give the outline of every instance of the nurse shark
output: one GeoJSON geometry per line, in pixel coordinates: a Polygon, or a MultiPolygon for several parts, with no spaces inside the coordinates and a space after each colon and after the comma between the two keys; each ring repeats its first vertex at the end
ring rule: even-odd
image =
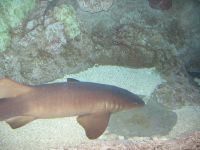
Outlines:
{"type": "Polygon", "coordinates": [[[22,84],[7,78],[5,78],[0,80],[0,121],[5,121],[9,124],[11,128],[15,129],[21,127],[30,122],[36,119],[44,119],[77,116],[77,120],[80,125],[84,128],[86,134],[89,139],[95,139],[99,137],[105,130],[108,125],[109,119],[112,113],[125,110],[143,106],[146,104],[138,96],[122,88],[110,85],[88,82],[82,82],[72,78],[68,78],[66,82],[36,85],[35,86],[22,84]]]}

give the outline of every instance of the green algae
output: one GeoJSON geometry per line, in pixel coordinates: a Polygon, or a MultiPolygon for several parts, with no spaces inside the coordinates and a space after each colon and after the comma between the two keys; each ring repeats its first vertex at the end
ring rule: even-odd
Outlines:
{"type": "Polygon", "coordinates": [[[65,33],[71,38],[69,39],[73,39],[80,34],[80,31],[78,22],[76,16],[75,11],[73,7],[69,5],[61,5],[60,7],[56,7],[54,10],[54,14],[53,15],[57,21],[58,21],[62,22],[65,28],[65,33]]]}
{"type": "Polygon", "coordinates": [[[16,27],[19,26],[22,21],[26,16],[29,11],[34,8],[36,4],[36,0],[1,0],[0,3],[0,52],[5,51],[10,44],[11,38],[10,31],[11,29],[16,27]]]}

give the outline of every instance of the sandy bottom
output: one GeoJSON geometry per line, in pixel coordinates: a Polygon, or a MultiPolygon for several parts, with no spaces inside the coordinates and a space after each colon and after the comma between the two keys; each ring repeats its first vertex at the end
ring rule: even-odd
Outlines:
{"type": "MultiPolygon", "coordinates": [[[[177,136],[185,132],[200,130],[200,114],[199,107],[188,106],[172,111],[168,110],[159,104],[146,102],[147,105],[143,109],[132,110],[125,112],[116,113],[112,115],[107,129],[103,135],[99,139],[91,141],[86,138],[83,128],[76,122],[76,117],[61,118],[55,119],[36,120],[19,129],[13,130],[4,122],[0,122],[0,149],[5,150],[20,150],[25,149],[34,150],[59,149],[63,149],[69,146],[75,146],[81,143],[88,143],[96,141],[122,140],[138,141],[138,142],[147,140],[151,138],[158,138],[165,139],[177,136]]],[[[72,77],[82,81],[87,81],[103,83],[115,85],[129,90],[134,93],[147,97],[151,94],[156,87],[163,82],[165,82],[156,71],[154,68],[146,69],[134,69],[112,66],[96,66],[80,73],[66,76],[62,79],[59,79],[54,82],[65,81],[67,77],[72,77]]]]}

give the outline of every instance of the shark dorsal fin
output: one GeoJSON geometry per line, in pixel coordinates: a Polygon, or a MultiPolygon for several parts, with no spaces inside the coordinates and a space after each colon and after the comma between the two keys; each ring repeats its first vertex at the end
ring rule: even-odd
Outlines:
{"type": "Polygon", "coordinates": [[[72,78],[67,78],[67,82],[69,83],[80,82],[79,80],[72,78]]]}
{"type": "Polygon", "coordinates": [[[32,90],[33,89],[29,86],[24,85],[16,82],[10,79],[6,78],[2,79],[0,79],[0,98],[2,98],[15,97],[26,93],[32,90]]]}

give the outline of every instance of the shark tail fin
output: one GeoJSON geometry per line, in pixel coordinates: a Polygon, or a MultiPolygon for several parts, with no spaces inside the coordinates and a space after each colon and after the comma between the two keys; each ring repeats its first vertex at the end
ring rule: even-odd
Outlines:
{"type": "Polygon", "coordinates": [[[29,86],[24,85],[16,82],[10,79],[6,78],[2,79],[0,79],[0,98],[2,98],[15,97],[26,93],[30,91],[31,91],[32,88],[29,86]]]}

